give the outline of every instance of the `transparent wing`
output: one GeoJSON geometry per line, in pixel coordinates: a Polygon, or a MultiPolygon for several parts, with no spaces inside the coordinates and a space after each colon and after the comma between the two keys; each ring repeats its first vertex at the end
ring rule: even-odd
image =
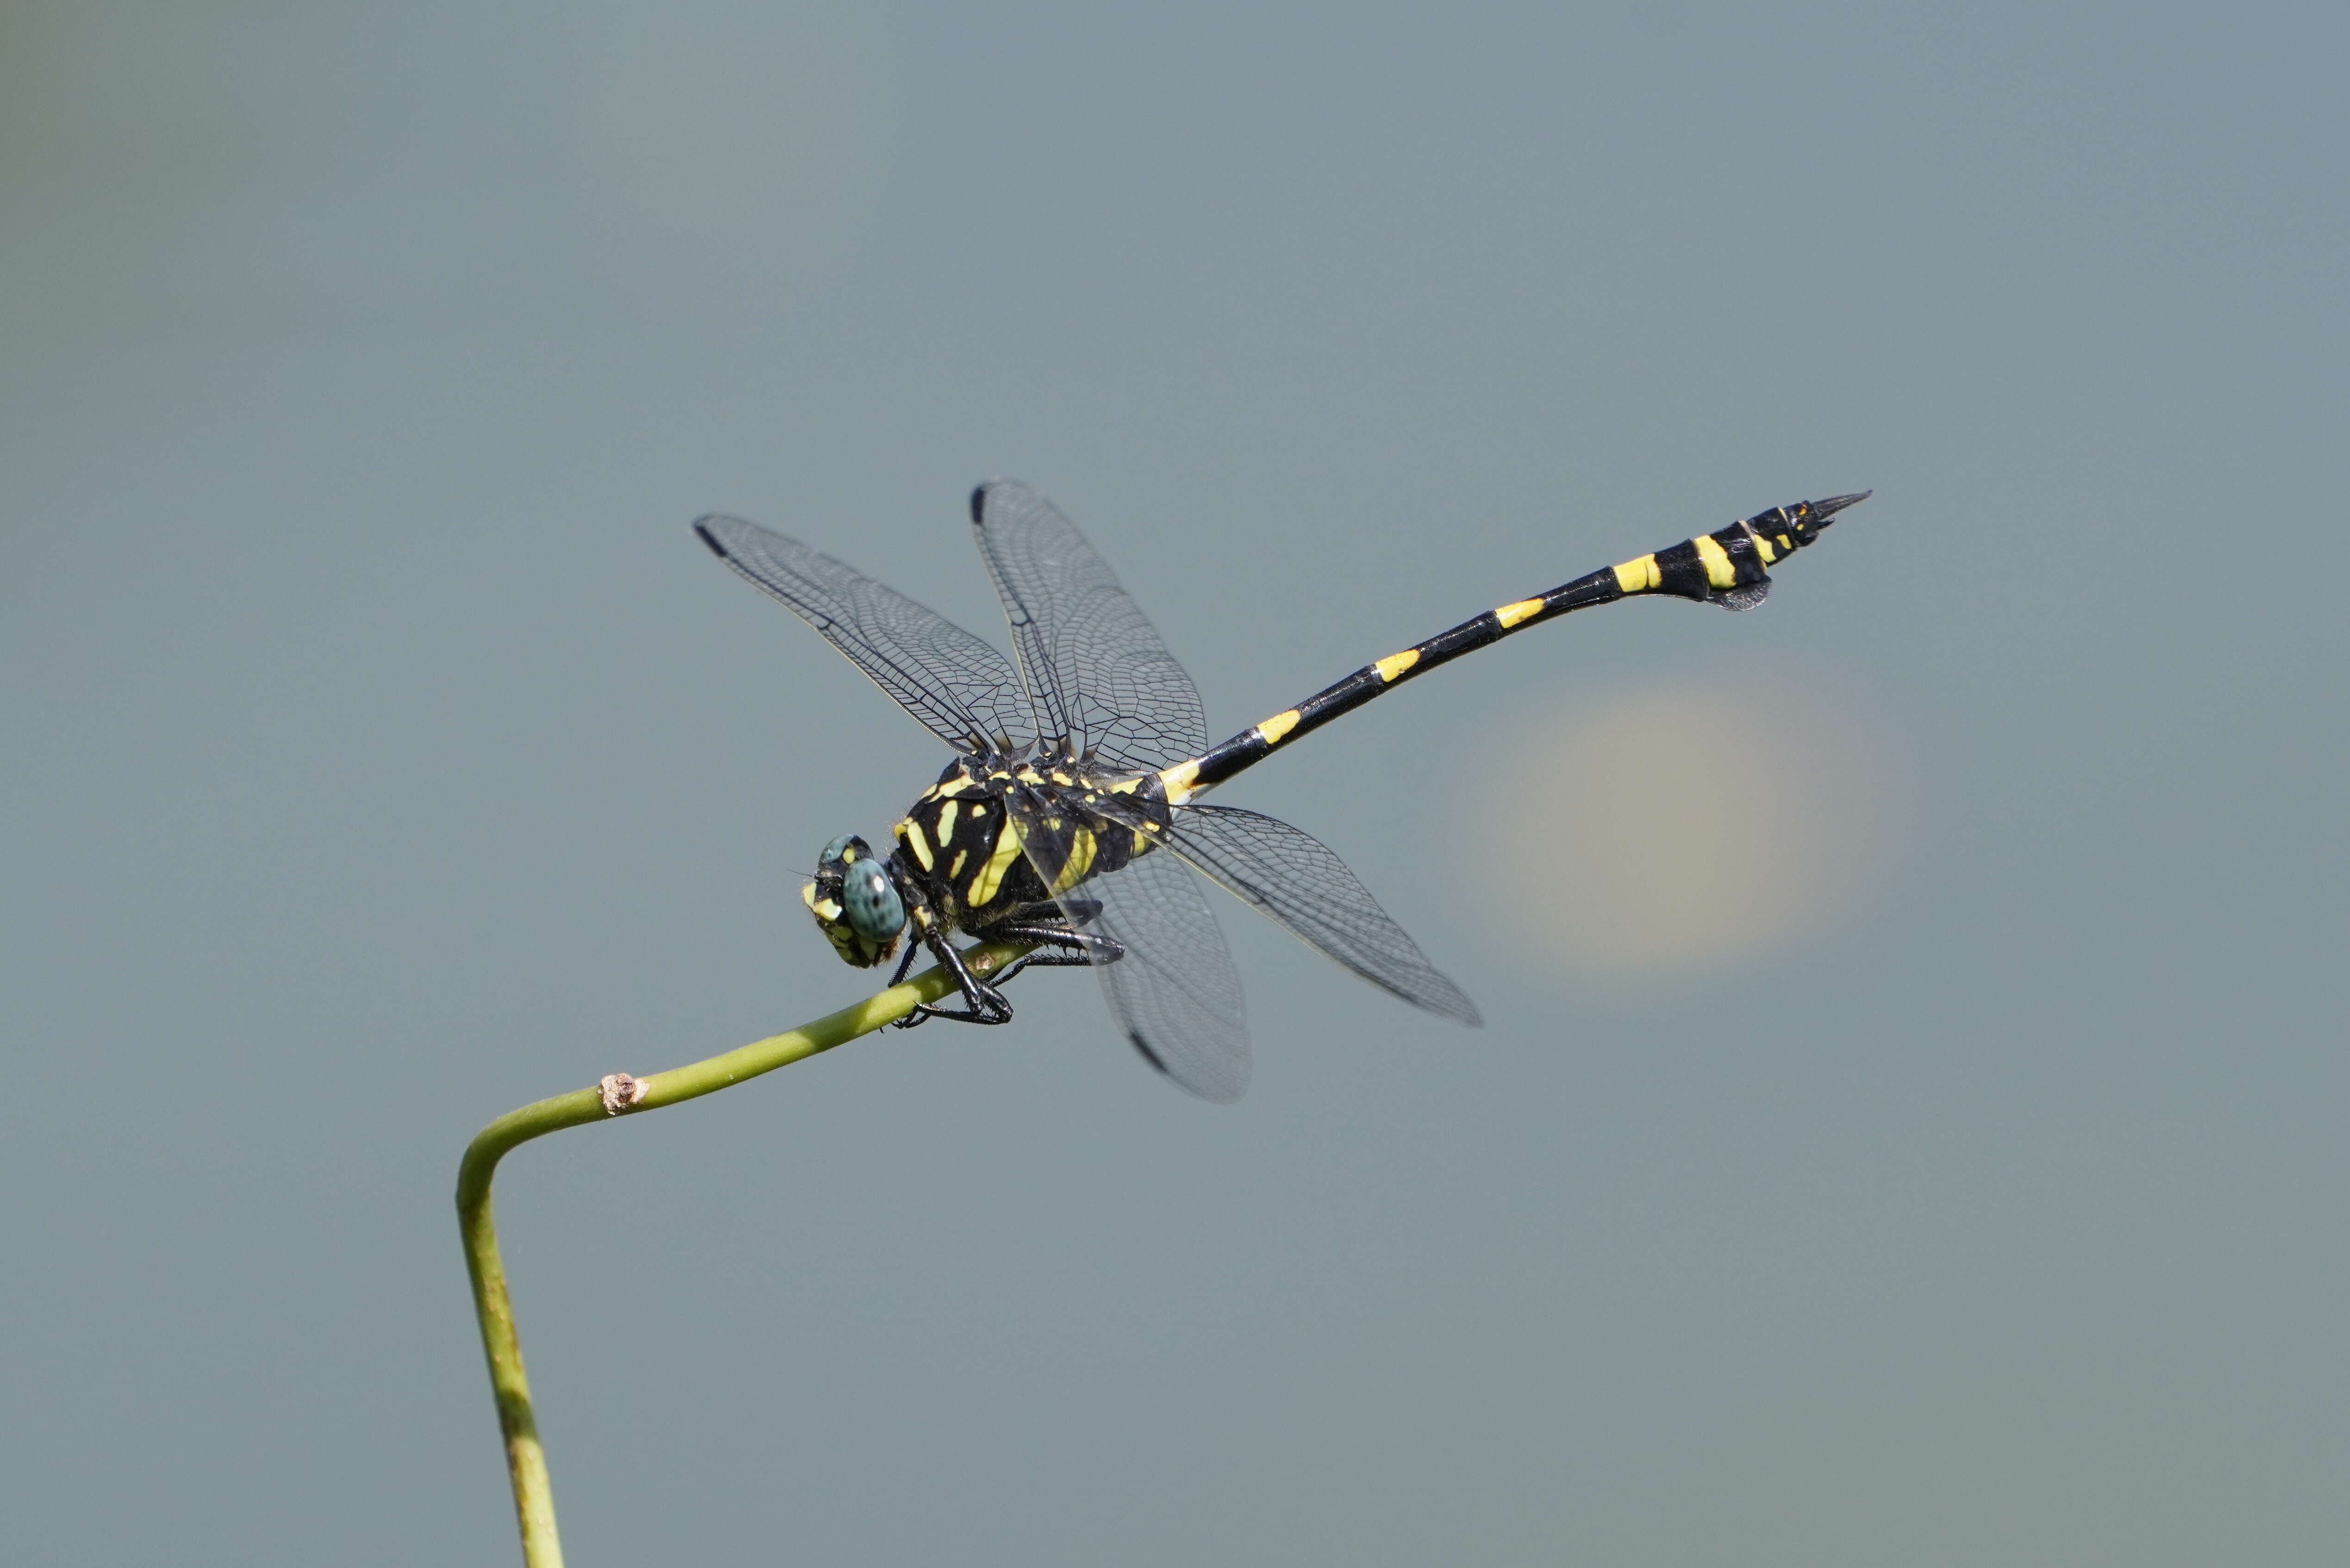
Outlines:
{"type": "MultiPolygon", "coordinates": [[[[1234,961],[1195,876],[1182,862],[1162,850],[1146,854],[1119,869],[1085,881],[1064,901],[1065,913],[1084,929],[1121,943],[1124,956],[1093,966],[1118,1028],[1149,1064],[1183,1088],[1213,1102],[1239,1100],[1248,1085],[1251,1062],[1242,990],[1234,961]],[[1075,918],[1088,903],[1098,903],[1098,912],[1079,922],[1075,918]]],[[[1014,800],[1013,808],[1025,837],[1038,814],[1050,809],[1032,800],[1014,800]]]]}
{"type": "Polygon", "coordinates": [[[1482,1023],[1475,1006],[1457,986],[1430,964],[1410,937],[1391,919],[1335,852],[1294,826],[1261,814],[1201,804],[1178,809],[1168,840],[1177,854],[1305,941],[1372,983],[1421,1008],[1473,1026],[1482,1023]]]}
{"type": "Polygon", "coordinates": [[[1070,521],[1038,493],[1016,483],[999,481],[978,488],[971,501],[977,542],[1003,602],[1040,735],[1066,738],[1072,752],[1094,751],[1110,768],[1139,772],[1197,756],[1208,747],[1203,708],[1195,686],[1114,575],[1070,521]]]}
{"type": "Polygon", "coordinates": [[[1012,667],[1001,651],[923,607],[799,542],[740,518],[712,514],[693,524],[702,540],[733,570],[799,614],[910,713],[951,745],[976,752],[993,742],[1014,750],[1035,738],[1035,722],[1012,667]]]}

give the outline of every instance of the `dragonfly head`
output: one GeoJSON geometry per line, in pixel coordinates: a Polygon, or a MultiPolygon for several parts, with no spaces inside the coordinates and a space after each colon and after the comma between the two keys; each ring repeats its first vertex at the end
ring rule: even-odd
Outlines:
{"type": "Polygon", "coordinates": [[[863,838],[847,835],[827,844],[820,855],[814,880],[803,886],[802,898],[842,961],[860,968],[875,967],[893,956],[906,924],[905,904],[885,864],[875,857],[863,838]]]}

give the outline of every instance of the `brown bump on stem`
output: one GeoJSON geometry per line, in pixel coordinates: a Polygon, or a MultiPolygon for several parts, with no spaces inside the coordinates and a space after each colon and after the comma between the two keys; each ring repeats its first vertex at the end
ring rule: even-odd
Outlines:
{"type": "MultiPolygon", "coordinates": [[[[536,1425],[493,1216],[491,1192],[495,1168],[505,1153],[541,1136],[631,1111],[675,1104],[717,1092],[867,1034],[956,991],[954,977],[942,967],[925,971],[904,984],[794,1030],[643,1080],[628,1074],[610,1074],[596,1086],[566,1093],[518,1108],[487,1126],[469,1145],[460,1167],[456,1200],[474,1305],[504,1437],[526,1568],[560,1568],[561,1556],[549,1477],[536,1425]]],[[[993,943],[975,950],[991,972],[1032,949],[1027,943],[993,943]]]]}

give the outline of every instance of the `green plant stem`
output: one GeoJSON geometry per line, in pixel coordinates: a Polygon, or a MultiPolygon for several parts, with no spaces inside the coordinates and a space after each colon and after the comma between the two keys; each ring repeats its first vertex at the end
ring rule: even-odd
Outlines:
{"type": "MultiPolygon", "coordinates": [[[[559,1568],[562,1560],[548,1472],[536,1424],[492,1210],[492,1182],[497,1164],[507,1152],[525,1142],[564,1128],[602,1122],[708,1095],[834,1047],[908,1016],[918,1005],[939,1001],[957,988],[946,970],[935,968],[823,1019],[696,1063],[638,1079],[619,1074],[599,1085],[526,1105],[494,1121],[473,1140],[461,1163],[457,1191],[458,1216],[494,1397],[507,1456],[526,1568],[559,1568]]],[[[963,960],[977,976],[992,974],[1030,950],[1026,943],[992,943],[964,951],[963,960]]]]}

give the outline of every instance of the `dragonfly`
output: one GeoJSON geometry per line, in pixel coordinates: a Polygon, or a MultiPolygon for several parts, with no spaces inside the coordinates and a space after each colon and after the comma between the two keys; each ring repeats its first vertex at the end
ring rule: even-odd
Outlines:
{"type": "Polygon", "coordinates": [[[1199,878],[1205,877],[1366,981],[1425,1011],[1475,1027],[1478,1009],[1426,956],[1334,851],[1277,818],[1200,798],[1304,735],[1454,659],[1565,614],[1624,599],[1663,595],[1742,611],[1768,595],[1771,567],[1815,541],[1832,518],[1872,492],[1783,505],[1494,608],[1372,664],[1212,746],[1199,691],[1147,618],[1076,526],[1033,488],[1002,480],[977,487],[968,506],[976,543],[1008,620],[1012,655],[805,543],[734,516],[710,514],[692,527],[725,565],[798,614],[955,754],[895,826],[886,857],[853,834],[828,842],[801,897],[837,953],[850,965],[873,969],[898,957],[894,985],[926,950],[953,977],[961,1005],[926,1004],[899,1022],[909,1028],[933,1017],[997,1026],[1014,1017],[1002,986],[1025,967],[1092,967],[1118,1030],[1147,1063],[1180,1086],[1212,1102],[1239,1099],[1250,1081],[1251,1054],[1240,977],[1199,878]],[[951,940],[958,933],[977,942],[1028,943],[1028,953],[983,980],[951,940]]]}

